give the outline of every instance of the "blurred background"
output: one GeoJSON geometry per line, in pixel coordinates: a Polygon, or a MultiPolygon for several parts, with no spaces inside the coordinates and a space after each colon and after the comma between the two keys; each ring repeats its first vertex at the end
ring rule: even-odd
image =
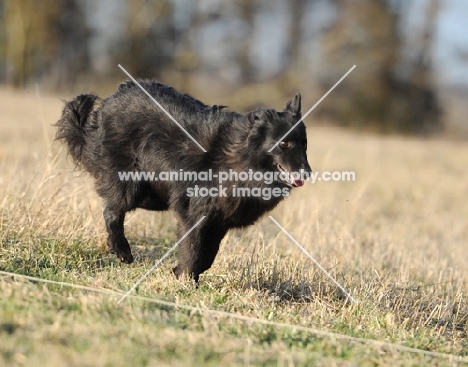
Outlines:
{"type": "Polygon", "coordinates": [[[324,100],[308,119],[319,124],[330,124],[377,132],[449,137],[463,139],[468,137],[468,103],[468,0],[211,0],[87,0],[0,0],[0,89],[32,90],[67,98],[79,93],[94,91],[103,95],[113,93],[117,83],[128,78],[116,65],[120,64],[135,77],[156,78],[209,104],[224,104],[234,109],[244,111],[265,105],[280,109],[297,91],[303,94],[303,112],[308,109],[356,63],[357,68],[324,100]]]}

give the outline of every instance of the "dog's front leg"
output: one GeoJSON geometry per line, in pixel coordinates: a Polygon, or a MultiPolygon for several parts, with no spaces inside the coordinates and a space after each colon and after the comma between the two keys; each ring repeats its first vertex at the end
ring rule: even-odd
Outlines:
{"type": "MultiPolygon", "coordinates": [[[[209,223],[201,223],[198,227],[194,228],[186,238],[179,244],[179,260],[178,264],[173,270],[176,276],[187,274],[198,283],[199,275],[211,267],[214,260],[219,249],[220,242],[225,235],[227,230],[219,226],[210,225],[209,223]]],[[[184,236],[191,227],[189,225],[179,223],[178,228],[178,238],[184,236]]]]}

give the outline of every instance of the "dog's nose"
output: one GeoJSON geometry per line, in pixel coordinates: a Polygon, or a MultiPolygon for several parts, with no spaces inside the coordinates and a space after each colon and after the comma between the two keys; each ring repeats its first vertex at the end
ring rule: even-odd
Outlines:
{"type": "Polygon", "coordinates": [[[301,164],[301,175],[305,178],[303,179],[308,180],[312,173],[312,169],[311,168],[307,162],[301,164]]]}
{"type": "Polygon", "coordinates": [[[302,170],[307,173],[310,174],[313,172],[309,164],[307,163],[309,162],[303,162],[301,165],[301,170],[302,170]]]}

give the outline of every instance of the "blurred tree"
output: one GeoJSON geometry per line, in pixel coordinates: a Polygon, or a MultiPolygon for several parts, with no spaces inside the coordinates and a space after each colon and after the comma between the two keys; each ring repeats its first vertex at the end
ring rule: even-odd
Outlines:
{"type": "Polygon", "coordinates": [[[289,42],[286,50],[286,59],[285,66],[294,70],[297,69],[299,63],[302,55],[301,53],[302,41],[302,31],[301,27],[303,16],[305,12],[305,6],[307,2],[310,2],[310,0],[291,0],[290,2],[291,16],[288,33],[289,42]]]}
{"type": "Polygon", "coordinates": [[[293,94],[297,92],[298,86],[304,83],[304,72],[308,67],[303,61],[305,58],[307,50],[304,52],[304,30],[302,26],[305,18],[306,10],[306,5],[317,0],[291,0],[288,7],[289,13],[289,20],[287,29],[285,30],[287,35],[287,42],[283,50],[284,56],[284,60],[281,71],[280,69],[277,75],[278,85],[285,97],[293,94]]]}
{"type": "Polygon", "coordinates": [[[57,38],[55,57],[49,60],[47,77],[50,78],[55,74],[57,78],[55,84],[60,87],[68,87],[77,83],[79,77],[87,75],[91,72],[90,67],[90,59],[89,44],[92,34],[88,26],[85,12],[83,6],[83,2],[79,0],[56,0],[52,2],[57,5],[58,11],[57,16],[52,24],[47,25],[52,28],[49,32],[55,33],[57,38]]]}
{"type": "Polygon", "coordinates": [[[180,14],[176,23],[176,34],[178,35],[178,39],[174,56],[173,66],[174,70],[178,75],[177,84],[182,91],[190,91],[193,87],[192,80],[200,68],[200,59],[195,47],[195,42],[199,34],[199,27],[204,21],[201,13],[196,10],[199,1],[192,1],[184,5],[184,9],[173,10],[180,14]]]}
{"type": "MultiPolygon", "coordinates": [[[[250,48],[252,47],[251,43],[252,37],[245,37],[242,42],[242,46],[238,62],[241,72],[241,78],[243,83],[248,83],[253,81],[255,75],[255,71],[252,65],[250,55],[250,48]]],[[[248,34],[251,35],[253,31],[254,27],[255,16],[257,11],[257,5],[255,0],[241,0],[238,4],[240,11],[240,15],[246,26],[248,34]]]]}
{"type": "Polygon", "coordinates": [[[73,84],[79,74],[85,71],[89,60],[88,45],[90,34],[87,27],[84,12],[77,0],[46,0],[42,1],[22,0],[4,0],[0,9],[1,23],[0,29],[1,38],[5,41],[0,44],[0,52],[4,57],[3,71],[0,75],[4,82],[17,86],[24,86],[29,83],[38,81],[57,87],[73,84]]]}
{"type": "Polygon", "coordinates": [[[127,3],[126,22],[126,30],[115,42],[110,48],[111,56],[116,64],[121,64],[136,77],[158,77],[163,70],[173,61],[177,47],[178,37],[177,30],[174,23],[173,6],[171,2],[156,0],[132,0],[127,3]]]}
{"type": "Polygon", "coordinates": [[[439,107],[434,85],[431,76],[431,55],[434,38],[433,30],[437,12],[437,0],[430,0],[423,37],[418,41],[417,56],[410,59],[403,51],[404,44],[400,35],[399,14],[393,6],[391,0],[335,0],[337,12],[336,22],[324,36],[324,56],[329,72],[322,81],[324,87],[328,88],[338,80],[354,63],[358,66],[350,77],[352,81],[346,80],[325,102],[323,109],[337,119],[344,125],[354,125],[370,127],[387,132],[396,131],[416,133],[428,133],[440,128],[439,107]],[[404,74],[398,71],[403,65],[411,72],[404,74]]]}

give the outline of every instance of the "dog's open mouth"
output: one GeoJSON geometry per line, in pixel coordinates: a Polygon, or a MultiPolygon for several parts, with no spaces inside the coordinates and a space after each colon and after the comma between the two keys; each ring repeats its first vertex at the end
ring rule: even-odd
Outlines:
{"type": "Polygon", "coordinates": [[[296,179],[292,173],[285,169],[282,165],[278,163],[277,168],[280,173],[280,179],[288,185],[291,186],[299,187],[303,186],[305,182],[302,178],[296,179]]]}

